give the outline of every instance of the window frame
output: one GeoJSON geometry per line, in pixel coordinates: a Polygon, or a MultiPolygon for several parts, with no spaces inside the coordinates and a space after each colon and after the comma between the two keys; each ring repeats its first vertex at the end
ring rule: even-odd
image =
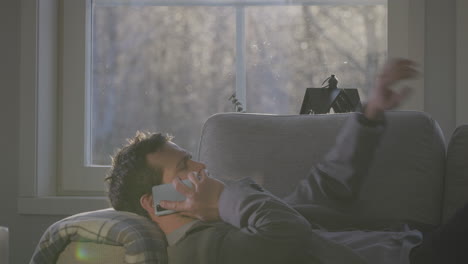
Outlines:
{"type": "Polygon", "coordinates": [[[59,0],[21,0],[21,17],[20,92],[20,113],[19,180],[19,196],[17,200],[18,213],[23,214],[48,215],[66,215],[109,207],[107,200],[104,196],[59,196],[58,187],[58,170],[59,164],[57,160],[59,156],[58,146],[61,137],[59,127],[61,116],[60,107],[61,103],[59,99],[61,95],[57,85],[61,81],[60,72],[60,44],[58,40],[58,32],[62,28],[58,21],[60,4],[59,0]]]}
{"type": "MultiPolygon", "coordinates": [[[[59,42],[59,32],[65,32],[77,24],[59,23],[61,16],[66,16],[60,10],[73,2],[90,3],[86,0],[40,0],[33,1],[21,0],[21,75],[20,154],[20,193],[18,201],[18,209],[20,213],[33,214],[69,214],[108,207],[107,199],[99,192],[77,192],[64,190],[62,168],[67,165],[57,161],[64,147],[60,142],[68,130],[62,131],[61,119],[68,114],[59,110],[65,102],[59,99],[64,95],[59,88],[67,77],[66,72],[61,70],[68,59],[66,55],[61,58],[61,44],[68,44],[59,42]]],[[[425,0],[393,0],[388,2],[388,57],[401,56],[416,60],[424,66],[424,12],[425,0]]],[[[202,0],[196,4],[220,4],[251,5],[284,4],[284,1],[272,0],[259,0],[255,1],[239,0],[202,0]]],[[[423,80],[419,80],[413,85],[418,86],[416,98],[406,104],[403,109],[423,110],[424,104],[423,80]]],[[[189,1],[171,0],[132,0],[131,4],[138,3],[145,4],[157,2],[163,4],[180,5],[189,1]]],[[[341,3],[344,0],[288,1],[288,4],[316,4],[341,3]]],[[[87,63],[83,57],[74,67],[82,67],[87,63]]],[[[357,0],[352,3],[374,2],[371,0],[357,0]]],[[[245,94],[237,96],[245,103],[245,94]]],[[[131,0],[117,0],[128,4],[131,0]]],[[[77,123],[85,120],[79,116],[77,123]]],[[[74,126],[62,126],[73,130],[74,126]]]]}

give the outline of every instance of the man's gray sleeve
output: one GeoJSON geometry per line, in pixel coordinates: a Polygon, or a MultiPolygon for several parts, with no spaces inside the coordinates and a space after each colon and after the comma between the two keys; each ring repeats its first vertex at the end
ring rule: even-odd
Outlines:
{"type": "Polygon", "coordinates": [[[244,178],[242,180],[229,184],[222,193],[219,200],[219,209],[221,218],[226,222],[238,228],[247,228],[248,233],[256,234],[260,236],[266,236],[271,238],[293,236],[295,232],[300,232],[305,229],[310,229],[310,224],[306,219],[286,203],[276,197],[264,189],[249,178],[244,178]],[[273,228],[275,232],[271,232],[273,228]]]}
{"type": "Polygon", "coordinates": [[[366,176],[379,141],[384,130],[385,126],[384,122],[373,123],[365,118],[362,114],[357,113],[346,120],[337,137],[335,144],[320,163],[312,169],[309,175],[299,183],[295,191],[284,199],[290,204],[306,204],[321,201],[332,201],[338,204],[352,202],[358,195],[363,178],[366,176]]]}
{"type": "Polygon", "coordinates": [[[227,234],[223,242],[219,257],[222,263],[286,263],[286,261],[295,260],[299,260],[299,254],[304,254],[307,235],[310,231],[310,223],[296,211],[284,202],[277,198],[254,182],[248,178],[229,184],[222,193],[219,201],[220,215],[223,221],[237,227],[227,234]]]}
{"type": "Polygon", "coordinates": [[[266,263],[270,264],[277,263],[294,263],[299,264],[306,263],[310,264],[323,263],[365,263],[362,258],[344,246],[336,244],[321,237],[313,232],[308,221],[300,214],[283,201],[277,198],[249,179],[243,179],[227,186],[219,198],[219,209],[222,220],[236,227],[226,234],[218,253],[219,263],[227,264],[232,263],[253,263],[257,264],[266,263]]]}

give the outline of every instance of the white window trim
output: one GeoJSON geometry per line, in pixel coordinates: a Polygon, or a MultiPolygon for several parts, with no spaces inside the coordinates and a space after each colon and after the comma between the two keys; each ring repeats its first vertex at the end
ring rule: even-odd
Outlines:
{"type": "Polygon", "coordinates": [[[108,167],[100,166],[87,167],[90,162],[86,158],[86,154],[91,144],[85,140],[89,138],[91,128],[86,126],[85,120],[90,116],[90,105],[87,105],[86,98],[89,98],[88,91],[90,79],[90,42],[87,32],[90,32],[90,0],[63,0],[61,8],[63,15],[63,27],[60,31],[63,37],[59,36],[63,41],[63,54],[59,60],[63,74],[58,86],[67,88],[60,89],[62,104],[68,107],[62,107],[60,127],[62,134],[59,148],[60,152],[58,163],[59,167],[57,181],[58,193],[68,195],[102,195],[105,186],[103,180],[108,167]],[[77,131],[84,131],[86,135],[82,133],[77,131]]]}
{"type": "Polygon", "coordinates": [[[21,72],[20,85],[20,119],[19,182],[18,213],[26,214],[68,215],[89,210],[94,210],[109,207],[106,197],[72,197],[57,196],[57,161],[58,157],[57,146],[60,136],[58,132],[60,116],[57,84],[59,80],[58,71],[59,67],[58,48],[58,12],[59,4],[58,0],[21,0],[21,45],[20,68],[21,72]]]}
{"type": "MultiPolygon", "coordinates": [[[[58,58],[57,43],[59,26],[57,25],[59,0],[21,0],[21,78],[20,83],[21,95],[20,102],[21,106],[20,121],[20,189],[18,201],[18,209],[21,214],[48,214],[67,215],[89,210],[94,210],[109,207],[105,197],[76,196],[58,196],[57,160],[60,156],[57,144],[60,140],[59,127],[62,113],[57,112],[60,103],[57,86],[62,81],[57,73],[61,66],[61,61],[66,58],[58,58]]],[[[413,59],[424,65],[424,43],[425,0],[388,0],[389,18],[388,28],[389,36],[388,51],[389,57],[401,56],[413,59]]],[[[408,109],[423,110],[424,100],[423,80],[414,85],[419,86],[417,98],[404,108],[408,109]]],[[[252,1],[237,0],[236,3],[252,3],[252,1]]],[[[216,1],[206,0],[205,3],[218,3],[222,0],[216,1]]],[[[263,5],[267,1],[259,0],[254,2],[263,5]]],[[[327,0],[305,2],[328,3],[327,0]]],[[[288,4],[296,4],[300,1],[287,1],[288,4]]],[[[143,4],[149,1],[139,0],[143,4]]],[[[120,0],[127,3],[129,0],[120,0]]]]}

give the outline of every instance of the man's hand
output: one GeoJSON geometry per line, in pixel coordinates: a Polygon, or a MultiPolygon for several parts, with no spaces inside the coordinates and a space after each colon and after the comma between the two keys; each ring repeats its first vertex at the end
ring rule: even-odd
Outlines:
{"type": "Polygon", "coordinates": [[[419,72],[415,69],[416,65],[414,62],[406,59],[392,59],[386,63],[381,72],[378,76],[376,81],[376,85],[372,91],[364,113],[367,118],[372,120],[378,118],[385,110],[389,110],[394,108],[401,104],[402,101],[407,97],[411,90],[409,87],[405,87],[401,92],[392,91],[391,86],[400,81],[414,78],[418,76],[419,72]]]}
{"type": "Polygon", "coordinates": [[[204,170],[199,174],[201,178],[197,178],[192,172],[187,175],[193,185],[193,189],[188,187],[178,178],[174,179],[172,183],[177,191],[181,193],[186,197],[186,201],[161,201],[160,205],[164,208],[177,211],[184,215],[199,219],[203,221],[216,221],[220,220],[218,205],[219,198],[224,188],[224,184],[220,181],[208,176],[206,171],[204,170]]]}

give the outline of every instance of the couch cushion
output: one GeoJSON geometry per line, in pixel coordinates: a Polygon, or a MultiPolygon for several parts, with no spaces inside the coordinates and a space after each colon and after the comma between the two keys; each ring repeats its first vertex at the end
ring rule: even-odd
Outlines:
{"type": "MultiPolygon", "coordinates": [[[[208,119],[203,129],[199,151],[199,159],[206,163],[209,170],[215,177],[226,180],[242,178],[246,176],[251,177],[278,196],[283,197],[293,190],[298,181],[306,176],[311,167],[319,161],[335,141],[336,136],[344,120],[353,114],[303,115],[286,116],[228,113],[215,115],[208,119]]],[[[396,111],[386,113],[387,128],[369,173],[362,187],[356,214],[369,215],[373,217],[384,217],[409,220],[425,224],[436,225],[440,223],[441,213],[442,188],[445,160],[445,147],[439,125],[425,113],[396,111]]]]}
{"type": "Polygon", "coordinates": [[[70,242],[66,248],[62,251],[56,264],[73,264],[77,263],[96,264],[108,263],[117,264],[126,264],[125,259],[125,251],[124,247],[120,246],[115,246],[90,242],[70,242]]]}
{"type": "Polygon", "coordinates": [[[449,142],[447,150],[447,163],[446,172],[445,189],[444,212],[444,222],[453,215],[457,209],[461,208],[464,204],[468,202],[468,125],[464,125],[457,128],[454,132],[449,142]]]}
{"type": "MultiPolygon", "coordinates": [[[[122,247],[125,253],[124,258],[125,263],[167,263],[166,242],[165,236],[161,229],[154,223],[146,218],[129,212],[116,211],[112,209],[105,209],[77,214],[61,220],[50,226],[44,233],[32,257],[31,262],[35,264],[50,263],[55,263],[61,253],[67,246],[71,242],[84,242],[108,245],[122,247]]],[[[88,252],[88,256],[95,255],[95,252],[88,252]]],[[[86,247],[90,244],[82,244],[86,247]]]]}

